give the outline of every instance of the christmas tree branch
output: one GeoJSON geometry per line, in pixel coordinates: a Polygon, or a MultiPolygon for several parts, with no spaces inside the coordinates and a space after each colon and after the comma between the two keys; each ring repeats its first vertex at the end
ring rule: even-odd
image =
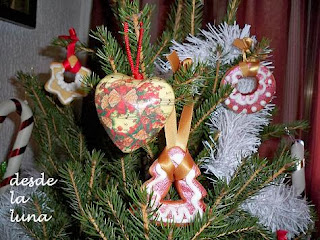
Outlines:
{"type": "Polygon", "coordinates": [[[150,159],[154,159],[154,155],[151,148],[149,144],[146,144],[145,147],[144,147],[150,159]]]}
{"type": "MultiPolygon", "coordinates": [[[[220,203],[223,198],[229,193],[230,189],[231,188],[228,188],[225,182],[222,182],[223,186],[220,190],[220,194],[219,195],[216,199],[213,205],[214,208],[216,208],[220,203]]],[[[243,167],[245,163],[245,161],[242,161],[241,163],[236,170],[232,177],[231,181],[235,181],[234,180],[238,175],[243,167]]]]}
{"type": "Polygon", "coordinates": [[[37,240],[42,240],[42,238],[38,237],[36,233],[34,232],[32,227],[29,227],[23,220],[21,223],[23,226],[26,231],[27,229],[27,233],[33,238],[37,240]]]}
{"type": "Polygon", "coordinates": [[[85,228],[85,231],[92,236],[98,237],[99,239],[108,240],[119,239],[121,238],[116,238],[116,229],[114,225],[109,219],[105,219],[104,212],[104,210],[100,207],[93,205],[87,205],[86,210],[85,209],[86,214],[83,216],[77,216],[77,217],[81,222],[85,228]]]}
{"type": "MultiPolygon", "coordinates": [[[[60,47],[65,48],[68,46],[71,41],[72,40],[68,40],[59,38],[56,38],[52,40],[51,45],[60,47]]],[[[76,52],[85,51],[83,52],[91,53],[95,53],[95,51],[94,50],[87,47],[85,43],[80,42],[76,45],[75,50],[76,52]]]]}
{"type": "MultiPolygon", "coordinates": [[[[43,87],[35,76],[34,76],[20,72],[17,74],[17,78],[20,82],[26,89],[27,94],[32,101],[33,109],[35,117],[35,132],[39,137],[40,141],[42,142],[41,147],[41,152],[46,156],[41,158],[41,160],[45,160],[45,164],[50,164],[50,168],[46,167],[46,169],[53,169],[57,174],[58,167],[55,162],[57,160],[57,156],[55,155],[54,151],[60,144],[56,139],[67,134],[65,130],[62,130],[63,125],[62,123],[61,127],[62,132],[58,132],[55,123],[54,119],[60,116],[59,108],[58,110],[52,101],[49,101],[49,97],[45,95],[42,89],[43,87]],[[56,129],[56,134],[52,133],[54,133],[56,129]],[[55,134],[57,138],[54,138],[55,134]],[[52,122],[49,120],[52,119],[52,122]]],[[[71,113],[69,109],[65,107],[64,117],[59,120],[59,122],[63,122],[69,124],[70,115],[69,112],[71,113]]],[[[64,143],[67,149],[70,142],[68,144],[64,143]]]]}
{"type": "MultiPolygon", "coordinates": [[[[33,193],[29,195],[29,200],[24,207],[17,207],[17,211],[18,215],[31,216],[35,216],[36,221],[22,221],[20,222],[26,231],[35,239],[68,239],[65,231],[69,225],[69,218],[66,214],[58,201],[56,201],[56,196],[53,195],[54,191],[47,187],[38,187],[33,193]],[[50,219],[48,221],[44,219],[50,219]]],[[[59,197],[61,198],[61,194],[59,197]]]]}
{"type": "Polygon", "coordinates": [[[261,171],[265,168],[266,164],[263,164],[259,166],[250,177],[246,182],[236,194],[234,197],[235,198],[237,198],[248,186],[258,175],[261,171]]]}
{"type": "Polygon", "coordinates": [[[205,114],[200,114],[202,115],[201,118],[194,122],[190,131],[190,134],[194,133],[200,126],[201,125],[206,121],[209,116],[215,109],[219,103],[223,102],[223,101],[227,96],[228,98],[229,93],[225,93],[225,95],[220,98],[221,97],[216,97],[217,101],[213,101],[216,102],[208,108],[204,113],[205,114]]]}
{"type": "MultiPolygon", "coordinates": [[[[41,222],[44,238],[45,240],[49,239],[48,236],[47,232],[46,223],[47,222],[43,221],[41,222]]],[[[33,203],[38,213],[38,216],[41,216],[42,213],[38,202],[37,200],[34,200],[33,203]]]]}
{"type": "Polygon", "coordinates": [[[119,227],[121,234],[124,239],[129,240],[129,237],[127,229],[126,229],[128,225],[127,224],[128,219],[127,218],[127,211],[123,202],[123,201],[119,195],[117,190],[117,186],[108,186],[107,190],[99,193],[100,198],[102,201],[102,205],[107,208],[108,213],[113,217],[115,224],[119,227]]]}
{"type": "MultiPolygon", "coordinates": [[[[90,91],[95,89],[96,85],[98,85],[101,80],[99,76],[98,76],[94,73],[90,74],[92,75],[88,75],[83,78],[82,79],[82,83],[85,85],[81,90],[87,93],[91,92],[90,91]]],[[[112,68],[112,71],[115,73],[117,73],[116,67],[111,64],[112,68]]]]}
{"type": "Polygon", "coordinates": [[[64,114],[64,111],[57,105],[56,104],[52,98],[48,96],[46,96],[46,99],[51,102],[52,105],[55,105],[56,109],[62,114],[64,114]]]}
{"type": "Polygon", "coordinates": [[[227,232],[221,233],[220,235],[216,236],[216,238],[225,237],[223,236],[231,235],[235,233],[245,232],[255,229],[255,227],[251,226],[253,227],[248,227],[234,230],[227,232]]]}
{"type": "Polygon", "coordinates": [[[124,158],[122,156],[121,161],[121,167],[122,177],[123,181],[122,182],[124,186],[125,191],[129,191],[127,189],[126,173],[125,166],[124,158]]]}
{"type": "Polygon", "coordinates": [[[184,0],[178,0],[176,11],[174,24],[173,31],[173,40],[179,39],[178,38],[178,30],[180,29],[181,21],[182,11],[184,3],[184,0]]]}
{"type": "MultiPolygon", "coordinates": [[[[44,107],[43,106],[41,101],[40,98],[37,93],[33,87],[31,87],[30,90],[35,98],[37,102],[37,103],[39,106],[41,110],[45,117],[47,116],[47,112],[46,112],[44,107]]],[[[24,76],[20,75],[20,76],[24,78],[24,76]]],[[[25,79],[24,81],[26,81],[25,79]]],[[[19,75],[18,76],[19,78],[19,75]]]]}
{"type": "Polygon", "coordinates": [[[89,183],[89,187],[88,196],[91,196],[93,186],[95,175],[95,173],[97,165],[97,159],[93,158],[92,157],[91,164],[91,174],[89,183]]]}
{"type": "Polygon", "coordinates": [[[272,124],[264,127],[264,128],[260,135],[263,141],[264,141],[271,138],[279,138],[283,136],[287,135],[288,130],[291,135],[297,135],[298,131],[301,130],[306,131],[309,127],[309,125],[307,121],[301,120],[302,121],[297,121],[287,124],[272,124]]]}
{"type": "Polygon", "coordinates": [[[52,117],[52,123],[57,137],[63,145],[64,147],[67,151],[70,157],[75,161],[77,161],[71,150],[67,141],[67,140],[62,138],[57,129],[56,124],[54,119],[52,117]]]}
{"type": "Polygon", "coordinates": [[[183,12],[182,18],[184,21],[184,25],[185,29],[188,33],[189,34],[193,35],[197,34],[201,26],[202,22],[202,18],[203,2],[200,0],[186,0],[185,4],[184,5],[185,8],[183,12]]]}
{"type": "Polygon", "coordinates": [[[209,227],[215,218],[213,217],[214,218],[210,218],[207,222],[207,223],[202,226],[194,235],[191,240],[195,240],[198,239],[198,238],[207,227],[209,227]]]}
{"type": "Polygon", "coordinates": [[[148,211],[147,213],[148,208],[147,204],[141,204],[141,208],[143,219],[144,231],[145,239],[147,240],[151,239],[149,237],[149,224],[148,211]]]}
{"type": "MultiPolygon", "coordinates": [[[[216,66],[216,74],[214,82],[214,87],[213,85],[212,93],[215,93],[216,91],[218,80],[220,67],[220,63],[221,63],[220,59],[218,61],[217,59],[216,66]]],[[[220,57],[220,54],[222,53],[218,52],[217,55],[219,59],[220,57]]]]}
{"type": "Polygon", "coordinates": [[[174,4],[171,8],[171,10],[166,23],[166,30],[162,33],[161,40],[157,42],[157,43],[153,48],[155,53],[153,57],[151,58],[151,62],[155,62],[157,58],[161,56],[164,51],[166,51],[172,40],[181,40],[182,38],[181,25],[181,21],[182,11],[184,4],[184,0],[176,0],[174,4]]]}
{"type": "MultiPolygon", "coordinates": [[[[37,102],[37,103],[41,110],[44,116],[47,117],[47,113],[44,108],[40,99],[37,93],[33,87],[30,88],[30,89],[37,102]]],[[[52,150],[52,143],[51,136],[48,125],[46,121],[42,121],[46,131],[47,136],[47,140],[49,152],[49,154],[52,150]]],[[[56,172],[57,172],[57,168],[52,159],[51,154],[50,154],[49,155],[48,160],[50,161],[52,165],[56,172]]],[[[35,119],[37,118],[36,116],[35,119]]],[[[20,76],[22,76],[21,74],[20,76]]]]}
{"type": "MultiPolygon", "coordinates": [[[[138,40],[140,35],[140,34],[139,30],[140,32],[139,15],[141,14],[134,14],[132,17],[134,27],[137,41],[138,44],[138,40]]],[[[144,61],[143,47],[142,49],[141,47],[140,58],[140,64],[143,77],[145,78],[146,71],[146,67],[144,61]]]]}
{"type": "Polygon", "coordinates": [[[215,185],[215,190],[220,194],[216,197],[215,201],[208,212],[208,218],[200,225],[198,230],[192,239],[197,239],[204,234],[207,229],[212,226],[214,228],[213,222],[220,219],[217,218],[218,210],[223,214],[224,218],[229,218],[237,213],[240,203],[273,181],[295,164],[289,156],[287,155],[268,165],[266,160],[261,160],[257,157],[253,157],[243,160],[241,165],[240,165],[230,181],[228,185],[222,180],[217,181],[215,185]]]}
{"type": "Polygon", "coordinates": [[[162,44],[159,48],[158,50],[153,57],[152,56],[151,62],[154,62],[166,47],[169,41],[168,39],[164,39],[162,43],[160,44],[162,44]]]}
{"type": "Polygon", "coordinates": [[[107,238],[99,227],[97,223],[96,224],[96,220],[93,217],[89,211],[88,213],[88,217],[90,222],[98,233],[101,238],[101,239],[106,240],[108,240],[108,238],[107,238]]]}
{"type": "Polygon", "coordinates": [[[227,9],[227,13],[225,17],[224,21],[228,23],[227,24],[231,25],[235,22],[236,18],[237,11],[240,4],[241,0],[229,0],[229,3],[227,9]]]}
{"type": "Polygon", "coordinates": [[[195,111],[194,117],[192,121],[192,124],[190,132],[190,139],[193,145],[197,145],[198,142],[202,135],[199,135],[201,128],[209,117],[210,115],[215,109],[219,103],[223,102],[226,97],[228,97],[232,90],[232,86],[227,85],[226,86],[219,88],[219,90],[209,98],[204,101],[200,105],[195,111]]]}
{"type": "Polygon", "coordinates": [[[277,178],[286,171],[290,168],[296,164],[296,162],[290,162],[292,163],[288,163],[285,165],[275,173],[266,180],[268,181],[265,181],[263,185],[265,186],[270,183],[275,179],[277,178]]]}
{"type": "Polygon", "coordinates": [[[76,182],[75,183],[74,172],[69,168],[67,169],[69,177],[69,178],[71,182],[73,190],[73,192],[76,198],[76,201],[78,205],[78,207],[81,213],[81,215],[85,215],[84,208],[83,210],[82,202],[80,196],[79,190],[78,190],[76,182]]]}
{"type": "Polygon", "coordinates": [[[98,49],[96,55],[100,58],[103,70],[104,70],[107,75],[113,73],[121,72],[126,73],[128,68],[128,64],[126,60],[126,57],[122,50],[122,49],[117,41],[108,30],[106,27],[102,26],[101,27],[97,27],[95,31],[91,31],[91,32],[90,36],[95,39],[101,42],[102,46],[102,47],[98,49]]]}
{"type": "Polygon", "coordinates": [[[85,149],[84,141],[84,137],[82,133],[80,132],[78,133],[79,139],[79,158],[80,162],[82,161],[84,149],[85,149]]]}
{"type": "Polygon", "coordinates": [[[192,0],[192,9],[191,20],[191,24],[190,22],[191,29],[190,34],[193,35],[195,34],[195,14],[196,4],[196,0],[192,0]]]}

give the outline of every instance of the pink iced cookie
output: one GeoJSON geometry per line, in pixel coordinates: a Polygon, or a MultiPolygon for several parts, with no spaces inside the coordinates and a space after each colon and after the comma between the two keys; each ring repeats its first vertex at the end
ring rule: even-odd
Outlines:
{"type": "MultiPolygon", "coordinates": [[[[196,179],[201,173],[196,164],[195,163],[189,172],[183,179],[175,181],[175,186],[182,200],[163,200],[169,191],[172,183],[167,174],[162,168],[157,159],[152,165],[149,170],[152,177],[150,180],[145,183],[146,189],[149,194],[153,193],[152,197],[153,209],[158,209],[153,219],[158,222],[166,223],[187,224],[193,221],[194,217],[198,214],[202,215],[204,213],[206,206],[202,199],[206,196],[207,192],[204,188],[196,179]]],[[[183,160],[187,153],[178,147],[169,148],[168,154],[176,169],[183,160]]]]}
{"type": "MultiPolygon", "coordinates": [[[[230,109],[238,113],[254,113],[264,108],[266,104],[270,102],[276,91],[276,83],[274,77],[271,72],[266,66],[260,65],[257,75],[255,76],[256,80],[256,84],[255,88],[247,93],[240,92],[238,88],[239,81],[244,77],[239,65],[229,69],[222,81],[222,84],[230,84],[235,88],[230,95],[225,101],[225,105],[230,109]]],[[[250,67],[252,63],[246,63],[250,67]]]]}

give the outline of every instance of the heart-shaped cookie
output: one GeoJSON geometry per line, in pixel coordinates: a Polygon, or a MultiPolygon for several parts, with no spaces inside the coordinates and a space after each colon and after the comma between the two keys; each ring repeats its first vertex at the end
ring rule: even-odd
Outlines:
{"type": "Polygon", "coordinates": [[[107,76],[101,80],[96,89],[95,96],[95,101],[97,112],[101,122],[104,126],[110,137],[120,150],[124,152],[131,152],[139,148],[147,143],[151,139],[161,130],[172,111],[174,106],[174,93],[172,87],[162,79],[155,77],[144,80],[138,80],[120,73],[116,73],[107,76]]]}

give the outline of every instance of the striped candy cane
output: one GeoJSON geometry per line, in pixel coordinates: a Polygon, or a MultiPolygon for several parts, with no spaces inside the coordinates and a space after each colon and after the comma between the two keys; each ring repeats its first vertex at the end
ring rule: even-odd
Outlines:
{"type": "Polygon", "coordinates": [[[20,100],[16,99],[10,99],[12,100],[5,101],[0,104],[0,126],[6,118],[10,113],[15,112],[21,116],[21,121],[18,133],[12,149],[9,155],[8,160],[7,168],[2,180],[0,178],[0,194],[2,194],[9,186],[10,181],[16,172],[17,173],[19,171],[22,159],[22,156],[25,151],[30,138],[33,126],[34,121],[33,120],[33,115],[31,110],[27,104],[20,100]]]}

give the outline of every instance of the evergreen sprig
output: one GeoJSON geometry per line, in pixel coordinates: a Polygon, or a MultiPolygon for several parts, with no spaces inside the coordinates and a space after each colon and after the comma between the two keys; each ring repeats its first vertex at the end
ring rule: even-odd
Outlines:
{"type": "Polygon", "coordinates": [[[126,56],[123,51],[120,45],[117,41],[108,30],[106,27],[102,26],[96,28],[96,30],[91,32],[90,36],[95,39],[102,43],[102,47],[98,49],[96,53],[100,60],[102,70],[108,75],[108,74],[120,72],[125,74],[129,74],[129,65],[127,61],[126,56]]]}
{"type": "Polygon", "coordinates": [[[229,2],[227,8],[227,13],[224,19],[224,21],[230,25],[234,24],[234,23],[236,20],[236,16],[237,10],[240,4],[241,0],[229,0],[229,2]]]}
{"type": "Polygon", "coordinates": [[[33,215],[37,218],[44,219],[44,215],[48,220],[51,216],[53,218],[49,221],[44,221],[38,222],[30,221],[20,222],[28,234],[35,239],[51,240],[56,239],[70,239],[70,238],[67,232],[71,224],[71,220],[66,211],[64,206],[57,200],[57,196],[55,192],[47,187],[46,188],[41,189],[31,195],[29,200],[24,207],[17,207],[14,212],[21,217],[23,213],[26,217],[28,214],[33,215]]]}
{"type": "MultiPolygon", "coordinates": [[[[94,50],[89,48],[86,44],[82,42],[78,42],[75,47],[75,51],[76,53],[81,52],[85,52],[91,54],[95,53],[95,51],[94,50]]],[[[55,46],[65,48],[71,43],[71,40],[59,38],[54,38],[51,43],[52,46],[55,46]]]]}
{"type": "Polygon", "coordinates": [[[288,123],[282,124],[271,124],[267,126],[266,125],[261,133],[261,136],[262,140],[267,140],[271,138],[279,138],[288,134],[289,133],[293,136],[297,135],[298,133],[298,131],[306,131],[309,127],[309,125],[307,121],[303,120],[299,121],[295,121],[291,123],[287,124],[288,123]]]}
{"type": "MultiPolygon", "coordinates": [[[[244,159],[229,182],[224,179],[209,179],[203,174],[197,179],[206,187],[208,194],[204,200],[207,206],[204,215],[196,217],[192,223],[186,226],[179,226],[167,223],[158,224],[154,221],[156,211],[143,183],[149,176],[147,170],[164,145],[160,135],[141,149],[129,154],[115,153],[111,147],[105,152],[87,149],[86,140],[72,107],[59,105],[56,98],[44,93],[43,86],[36,76],[19,72],[18,78],[25,90],[32,106],[35,118],[35,126],[34,135],[39,145],[37,161],[47,175],[57,178],[60,182],[52,189],[43,189],[44,197],[35,196],[29,210],[34,213],[54,211],[52,222],[41,224],[26,223],[24,226],[28,234],[36,239],[83,239],[139,239],[156,240],[173,239],[178,240],[193,239],[271,239],[275,236],[258,223],[258,219],[241,210],[241,204],[262,189],[283,177],[297,162],[288,155],[287,146],[283,144],[272,162],[254,155],[244,159]]],[[[140,69],[146,78],[154,74],[154,61],[168,51],[172,40],[183,41],[188,34],[196,35],[201,25],[203,4],[201,0],[176,0],[168,17],[167,28],[154,46],[150,45],[150,22],[153,6],[146,4],[142,9],[138,1],[118,0],[112,2],[121,30],[123,22],[128,22],[130,45],[133,57],[136,57],[140,21],[143,22],[144,33],[140,69]]],[[[208,155],[208,149],[202,145],[202,139],[209,139],[207,123],[211,113],[234,89],[229,85],[220,85],[222,77],[231,66],[237,64],[239,58],[229,65],[218,65],[214,70],[205,63],[181,68],[168,79],[175,92],[176,100],[176,108],[179,116],[184,105],[193,101],[195,106],[189,141],[189,149],[198,164],[201,165],[200,159],[208,155]]],[[[132,75],[123,44],[118,42],[106,27],[102,26],[91,32],[91,36],[101,44],[95,53],[100,59],[101,67],[105,74],[118,73],[132,75]]],[[[297,130],[306,128],[306,122],[298,122],[287,125],[273,125],[265,127],[261,135],[263,140],[273,137],[282,137],[285,133],[284,126],[295,135],[297,130]]],[[[228,24],[233,24],[240,1],[232,0],[229,4],[226,19],[228,24]]],[[[100,80],[99,76],[93,74],[83,79],[86,91],[93,90],[100,80]]],[[[264,41],[252,53],[265,55],[268,43],[264,41]]],[[[216,132],[209,143],[214,149],[220,132],[216,132]]],[[[168,192],[172,200],[180,198],[172,187],[168,192]]],[[[55,41],[55,45],[65,47],[68,42],[64,40],[55,41]]],[[[79,45],[78,50],[88,50],[85,46],[79,45]]]]}
{"type": "Polygon", "coordinates": [[[171,8],[170,13],[168,16],[166,23],[166,30],[164,30],[160,38],[157,42],[153,47],[154,56],[151,58],[151,62],[152,62],[156,61],[158,57],[161,58],[161,53],[163,52],[167,52],[172,40],[181,41],[187,36],[189,32],[185,31],[185,30],[182,26],[182,15],[184,7],[184,0],[176,0],[171,8]]]}
{"type": "Polygon", "coordinates": [[[195,111],[192,122],[190,133],[189,147],[193,148],[198,145],[202,138],[203,134],[203,129],[211,113],[215,110],[219,103],[223,102],[224,99],[227,98],[233,89],[230,85],[225,85],[218,89],[216,93],[212,94],[211,97],[210,97],[203,101],[195,111]]]}
{"type": "Polygon", "coordinates": [[[203,4],[203,0],[186,0],[185,3],[185,7],[182,16],[183,25],[185,29],[188,33],[192,35],[196,35],[199,31],[202,25],[203,4]]]}

